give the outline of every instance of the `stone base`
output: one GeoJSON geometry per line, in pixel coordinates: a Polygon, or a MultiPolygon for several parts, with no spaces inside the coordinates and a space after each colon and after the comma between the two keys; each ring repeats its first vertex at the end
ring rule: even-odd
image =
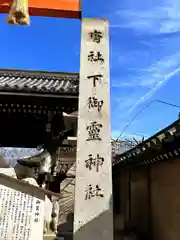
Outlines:
{"type": "Polygon", "coordinates": [[[48,235],[44,235],[43,240],[64,240],[68,239],[64,237],[57,237],[53,235],[52,236],[48,235]]]}
{"type": "Polygon", "coordinates": [[[43,236],[43,240],[57,240],[56,235],[54,234],[44,234],[43,236]]]}
{"type": "Polygon", "coordinates": [[[73,240],[73,232],[69,231],[64,232],[66,231],[61,231],[63,232],[59,232],[57,238],[56,236],[56,240],[73,240]]]}

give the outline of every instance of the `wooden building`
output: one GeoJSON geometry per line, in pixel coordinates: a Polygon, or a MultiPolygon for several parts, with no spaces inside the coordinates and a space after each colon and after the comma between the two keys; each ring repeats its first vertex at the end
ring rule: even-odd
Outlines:
{"type": "MultiPolygon", "coordinates": [[[[28,71],[4,69],[0,69],[0,144],[4,147],[14,147],[35,148],[40,145],[52,155],[52,166],[56,165],[57,161],[63,158],[63,152],[73,148],[74,141],[74,137],[76,137],[77,123],[76,119],[71,114],[78,111],[79,80],[79,73],[73,73],[50,72],[40,71],[28,71]]],[[[63,174],[67,171],[69,167],[66,162],[66,165],[61,166],[63,174]]],[[[59,185],[59,181],[55,186],[59,185]]],[[[56,192],[59,191],[56,187],[56,192]]]]}
{"type": "MultiPolygon", "coordinates": [[[[45,150],[43,158],[43,172],[37,157],[19,161],[20,164],[31,165],[37,170],[36,175],[39,185],[44,186],[44,182],[48,189],[54,192],[60,192],[60,184],[65,178],[69,177],[76,180],[69,192],[70,192],[70,211],[74,211],[74,217],[71,217],[71,226],[69,239],[101,239],[106,240],[113,239],[112,186],[111,148],[110,141],[110,105],[109,90],[110,86],[109,61],[109,25],[107,20],[103,19],[82,19],[81,32],[80,74],[74,73],[66,73],[35,71],[27,71],[0,69],[0,144],[4,147],[16,147],[35,148],[40,145],[45,150]],[[71,149],[66,158],[67,162],[59,173],[57,170],[57,162],[61,160],[62,156],[65,152],[61,150],[67,148],[71,149]],[[76,145],[77,140],[77,162],[74,164],[71,162],[76,160],[76,155],[72,151],[76,145]],[[77,117],[72,117],[73,113],[78,111],[78,135],[77,132],[77,117]],[[68,170],[72,164],[74,168],[69,173],[68,170]],[[75,184],[75,198],[72,193],[74,189],[75,184]],[[83,162],[90,162],[90,167],[83,162]],[[80,87],[79,84],[79,74],[80,76],[80,87]],[[92,172],[91,165],[94,166],[92,172]]],[[[61,1],[57,0],[49,1],[35,1],[33,0],[28,2],[29,14],[32,16],[42,16],[72,18],[81,18],[81,0],[67,1],[61,1]]],[[[10,4],[10,0],[0,0],[0,13],[6,13],[10,10],[7,21],[8,23],[19,24],[29,24],[29,16],[26,20],[23,12],[19,20],[19,8],[15,10],[10,4]]],[[[52,231],[57,233],[58,215],[59,214],[57,199],[53,201],[52,218],[53,227],[52,231]]],[[[63,205],[66,211],[67,205],[63,205]]]]}
{"type": "Polygon", "coordinates": [[[180,239],[180,192],[179,188],[180,184],[180,134],[180,120],[177,121],[127,152],[120,155],[116,155],[113,170],[114,203],[115,219],[122,219],[115,224],[116,228],[116,233],[122,228],[119,223],[123,220],[125,228],[134,228],[142,237],[142,239],[163,240],[176,240],[180,239]]]}
{"type": "MultiPolygon", "coordinates": [[[[43,185],[44,183],[40,176],[44,179],[49,190],[59,193],[60,183],[63,179],[68,177],[66,173],[69,167],[67,162],[65,171],[60,171],[58,174],[56,169],[59,156],[58,150],[66,147],[72,149],[76,146],[76,134],[77,136],[77,164],[72,165],[76,168],[67,174],[75,180],[75,197],[71,194],[72,199],[69,200],[75,201],[74,216],[71,221],[71,228],[73,229],[67,239],[93,239],[106,240],[113,239],[112,189],[111,147],[110,142],[110,109],[109,90],[110,86],[109,75],[109,26],[108,21],[101,19],[82,19],[81,32],[80,74],[74,73],[65,73],[34,71],[4,70],[0,70],[0,125],[1,129],[0,144],[5,147],[18,147],[33,148],[40,146],[45,150],[43,158],[43,172],[37,159],[24,160],[19,162],[21,164],[34,164],[40,170],[36,177],[39,181],[39,185],[43,185]],[[72,120],[71,114],[78,111],[78,134],[76,133],[77,119],[72,120]],[[90,160],[90,167],[83,162],[90,160]],[[95,172],[91,170],[91,166],[93,162],[95,172]],[[80,76],[80,87],[79,84],[79,74],[80,76]],[[96,198],[96,202],[92,201],[96,198]],[[95,163],[97,166],[95,170],[95,163]]],[[[56,0],[50,1],[32,0],[28,2],[29,15],[34,16],[43,16],[81,19],[81,0],[67,1],[56,0]]],[[[25,17],[26,13],[19,11],[20,7],[15,8],[16,2],[11,6],[9,0],[0,0],[0,13],[7,13],[10,8],[10,12],[6,21],[13,24],[29,24],[29,16],[25,17]]],[[[53,231],[57,233],[58,213],[58,203],[54,201],[53,205],[52,214],[53,231]]],[[[67,158],[70,163],[75,155],[69,158],[69,153],[67,158]]],[[[50,237],[46,235],[46,239],[50,237]]]]}

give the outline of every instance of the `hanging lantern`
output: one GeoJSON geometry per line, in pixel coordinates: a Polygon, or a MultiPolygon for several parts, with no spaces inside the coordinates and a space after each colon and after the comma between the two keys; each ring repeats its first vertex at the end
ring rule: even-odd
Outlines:
{"type": "Polygon", "coordinates": [[[15,25],[29,25],[30,23],[29,13],[28,8],[28,0],[13,0],[9,13],[7,19],[6,18],[7,23],[15,25]]]}

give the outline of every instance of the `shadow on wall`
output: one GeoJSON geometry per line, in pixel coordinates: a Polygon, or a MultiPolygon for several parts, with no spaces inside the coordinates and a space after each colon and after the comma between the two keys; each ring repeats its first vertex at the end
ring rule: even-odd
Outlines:
{"type": "Polygon", "coordinates": [[[105,212],[104,212],[97,217],[92,220],[83,226],[74,234],[74,239],[73,236],[73,213],[69,214],[68,213],[67,221],[65,224],[61,224],[58,228],[58,236],[60,237],[64,237],[64,240],[91,240],[95,239],[110,240],[111,237],[113,233],[113,226],[112,224],[112,229],[110,229],[111,233],[110,234],[108,230],[111,223],[112,220],[113,222],[112,213],[112,195],[109,204],[109,210],[108,210],[105,212]],[[63,234],[64,229],[66,229],[70,227],[71,226],[72,227],[72,231],[67,232],[63,234]],[[105,229],[104,230],[102,233],[101,229],[105,229]],[[98,225],[98,229],[97,227],[98,225]]]}
{"type": "Polygon", "coordinates": [[[73,232],[73,228],[74,216],[74,212],[73,214],[72,212],[68,214],[66,220],[66,222],[62,224],[61,223],[58,227],[58,233],[69,232],[73,232]]]}
{"type": "Polygon", "coordinates": [[[92,220],[82,227],[76,232],[74,236],[74,240],[90,240],[95,239],[106,240],[110,240],[111,237],[113,233],[113,229],[111,229],[111,233],[107,230],[109,227],[112,216],[111,217],[112,211],[110,210],[105,212],[104,212],[97,217],[92,220]],[[103,227],[104,231],[102,232],[101,230],[103,227]],[[96,235],[96,239],[95,237],[96,235]]]}

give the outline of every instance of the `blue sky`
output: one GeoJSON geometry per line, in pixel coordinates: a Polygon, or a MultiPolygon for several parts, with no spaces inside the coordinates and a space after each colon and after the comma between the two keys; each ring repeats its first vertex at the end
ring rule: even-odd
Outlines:
{"type": "MultiPolygon", "coordinates": [[[[99,0],[83,0],[82,7],[83,17],[100,17],[107,18],[110,23],[110,44],[111,56],[110,60],[111,76],[111,112],[112,134],[115,137],[119,135],[124,127],[134,116],[139,111],[149,102],[156,99],[179,105],[180,105],[180,97],[179,90],[180,82],[179,78],[180,66],[180,3],[176,0],[148,0],[144,1],[136,0],[113,0],[109,1],[99,0]]],[[[0,57],[0,68],[30,69],[41,70],[70,71],[79,72],[80,35],[80,21],[78,20],[33,17],[31,20],[31,27],[20,27],[7,25],[5,21],[5,15],[0,15],[0,44],[1,48],[0,57]]],[[[147,108],[129,125],[124,135],[140,134],[148,137],[177,119],[178,113],[180,110],[160,103],[154,102],[147,108]]]]}

